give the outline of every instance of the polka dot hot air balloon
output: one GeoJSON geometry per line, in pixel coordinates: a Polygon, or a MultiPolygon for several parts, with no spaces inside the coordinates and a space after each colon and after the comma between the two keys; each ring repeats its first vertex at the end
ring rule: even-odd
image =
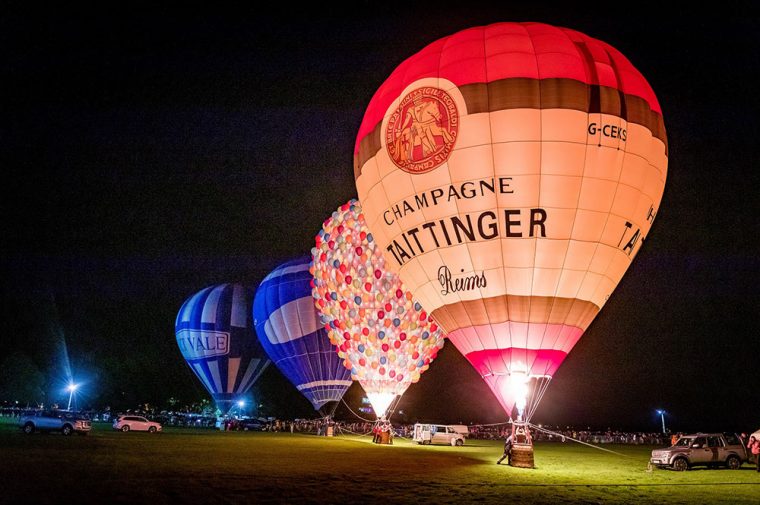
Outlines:
{"type": "Polygon", "coordinates": [[[417,382],[424,371],[428,369],[444,342],[441,331],[401,282],[397,275],[385,269],[385,259],[366,227],[360,204],[355,199],[338,208],[324,224],[316,239],[316,247],[312,250],[314,286],[312,292],[317,308],[320,312],[331,341],[352,377],[362,385],[378,417],[382,418],[395,398],[403,394],[411,384],[417,382]]]}
{"type": "Polygon", "coordinates": [[[400,64],[372,97],[359,130],[355,148],[356,185],[368,227],[391,267],[446,332],[449,339],[481,374],[507,413],[512,414],[514,405],[525,420],[530,418],[552,376],[608,299],[648,235],[663,196],[667,167],[667,140],[660,106],[649,84],[626,57],[610,45],[573,30],[536,23],[501,23],[468,29],[434,42],[400,64]]]}

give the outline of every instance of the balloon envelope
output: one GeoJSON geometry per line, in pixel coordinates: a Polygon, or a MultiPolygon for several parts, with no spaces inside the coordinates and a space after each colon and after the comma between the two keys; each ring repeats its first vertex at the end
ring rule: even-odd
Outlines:
{"type": "Polygon", "coordinates": [[[352,200],[338,209],[324,224],[316,239],[316,247],[312,250],[314,285],[312,292],[330,338],[346,368],[351,370],[351,376],[362,385],[378,417],[382,417],[395,397],[404,393],[410,384],[418,381],[422,373],[428,369],[444,342],[441,331],[401,282],[396,274],[385,269],[385,259],[368,232],[359,202],[352,200]]]}
{"type": "Polygon", "coordinates": [[[392,267],[486,381],[508,414],[529,379],[541,380],[545,386],[614,290],[648,233],[661,202],[667,171],[667,140],[660,106],[648,82],[617,49],[578,32],[538,23],[501,23],[465,30],[435,42],[402,63],[381,86],[371,100],[358,133],[354,157],[357,188],[369,228],[392,267]]]}
{"type": "Polygon", "coordinates": [[[343,365],[342,361],[337,355],[321,322],[313,301],[311,290],[312,276],[310,270],[311,257],[304,257],[280,265],[266,277],[256,291],[253,310],[254,323],[259,340],[269,356],[278,368],[311,403],[317,411],[328,402],[339,401],[352,382],[349,371],[343,365]]]}
{"type": "Polygon", "coordinates": [[[228,412],[235,401],[247,393],[266,368],[270,362],[254,333],[251,322],[251,309],[252,291],[238,284],[220,284],[203,289],[186,300],[178,312],[175,324],[175,336],[181,352],[187,363],[209,392],[222,412],[228,412]]]}

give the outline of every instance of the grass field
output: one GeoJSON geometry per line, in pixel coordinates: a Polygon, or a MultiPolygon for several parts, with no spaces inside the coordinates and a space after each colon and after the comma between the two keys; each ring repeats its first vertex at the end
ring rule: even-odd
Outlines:
{"type": "Polygon", "coordinates": [[[304,434],[236,432],[171,429],[159,434],[112,432],[109,425],[96,425],[90,436],[24,435],[13,425],[0,425],[0,503],[133,504],[230,503],[287,503],[396,504],[481,503],[550,504],[576,503],[739,504],[760,503],[760,476],[748,463],[737,471],[697,469],[681,473],[662,470],[646,471],[650,446],[604,446],[623,455],[607,453],[573,443],[547,443],[536,445],[535,454],[536,469],[528,470],[494,464],[501,454],[502,442],[470,440],[462,449],[445,446],[421,446],[398,438],[392,447],[372,444],[369,437],[345,436],[330,438],[304,434]]]}

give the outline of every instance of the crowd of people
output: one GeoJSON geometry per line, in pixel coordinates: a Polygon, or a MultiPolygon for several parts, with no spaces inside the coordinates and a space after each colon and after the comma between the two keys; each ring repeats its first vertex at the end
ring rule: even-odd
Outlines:
{"type": "MultiPolygon", "coordinates": [[[[748,450],[751,454],[754,459],[756,466],[756,471],[760,473],[760,440],[753,434],[746,443],[748,450]]],[[[741,437],[743,443],[746,439],[747,435],[743,433],[741,437]]]]}
{"type": "MultiPolygon", "coordinates": [[[[533,441],[564,441],[568,439],[578,440],[586,443],[601,444],[665,445],[670,439],[669,435],[656,432],[629,432],[609,429],[605,430],[581,430],[570,428],[548,427],[540,426],[531,430],[533,441]]],[[[468,438],[490,440],[505,440],[511,432],[511,424],[504,423],[491,425],[474,425],[468,426],[469,431],[468,438]]]]}

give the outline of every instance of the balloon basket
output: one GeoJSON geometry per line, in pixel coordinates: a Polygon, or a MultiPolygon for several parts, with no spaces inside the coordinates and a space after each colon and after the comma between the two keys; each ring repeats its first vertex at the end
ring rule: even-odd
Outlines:
{"type": "Polygon", "coordinates": [[[532,445],[513,445],[512,450],[511,448],[510,466],[520,468],[534,468],[534,453],[532,445]]]}
{"type": "Polygon", "coordinates": [[[534,463],[534,449],[528,423],[524,421],[515,421],[512,425],[512,437],[514,441],[513,445],[511,449],[509,465],[518,468],[535,468],[534,463]]]}
{"type": "Polygon", "coordinates": [[[333,426],[329,426],[326,428],[325,435],[325,436],[329,437],[333,437],[334,435],[334,428],[333,426]]]}
{"type": "Polygon", "coordinates": [[[392,439],[390,431],[385,432],[381,431],[375,435],[373,442],[377,444],[392,445],[392,439]]]}

